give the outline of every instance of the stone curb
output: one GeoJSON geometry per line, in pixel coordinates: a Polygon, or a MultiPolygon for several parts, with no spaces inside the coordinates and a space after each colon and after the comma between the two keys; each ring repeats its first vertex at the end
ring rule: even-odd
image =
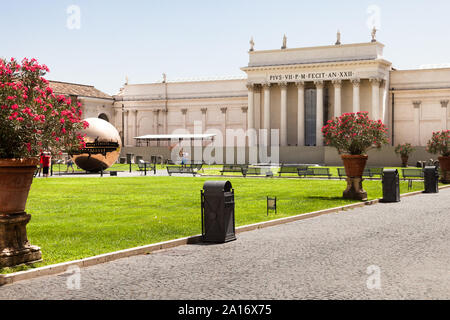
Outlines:
{"type": "MultiPolygon", "coordinates": [[[[119,259],[140,255],[149,254],[156,251],[167,249],[183,245],[199,243],[203,240],[201,235],[194,236],[186,237],[133,248],[126,249],[82,259],[42,267],[25,271],[8,274],[4,274],[0,275],[0,287],[4,285],[11,284],[20,281],[45,276],[59,274],[67,272],[70,267],[76,266],[82,268],[109,262],[119,259]]],[[[317,217],[321,215],[339,212],[375,204],[379,203],[381,199],[376,199],[368,201],[334,208],[326,209],[309,213],[267,221],[239,227],[235,230],[236,234],[297,221],[317,217]]],[[[401,197],[407,197],[422,194],[422,190],[401,195],[401,197]]],[[[443,189],[450,188],[450,185],[438,188],[443,189]]]]}

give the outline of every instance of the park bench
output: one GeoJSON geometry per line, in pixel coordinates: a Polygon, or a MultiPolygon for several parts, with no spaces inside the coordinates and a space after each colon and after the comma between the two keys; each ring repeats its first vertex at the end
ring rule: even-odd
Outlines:
{"type": "Polygon", "coordinates": [[[243,165],[235,164],[224,164],[222,170],[220,171],[222,176],[225,172],[232,173],[242,173],[242,169],[244,168],[248,168],[248,165],[241,164],[243,165]]]}
{"type": "Polygon", "coordinates": [[[183,173],[192,174],[195,178],[195,176],[200,169],[201,169],[202,165],[185,165],[187,166],[181,165],[174,165],[170,166],[166,166],[167,172],[171,177],[172,173],[183,173]]]}
{"type": "Polygon", "coordinates": [[[281,176],[283,174],[290,174],[295,173],[293,174],[298,174],[299,170],[304,171],[305,171],[309,168],[308,167],[307,165],[284,165],[282,164],[278,172],[279,176],[281,176]]]}
{"type": "MultiPolygon", "coordinates": [[[[371,179],[375,177],[375,176],[379,176],[379,178],[381,178],[384,168],[377,167],[375,168],[365,168],[363,172],[362,177],[365,177],[371,179]]],[[[341,179],[346,177],[346,173],[345,168],[337,168],[338,172],[339,179],[341,179]]]]}
{"type": "Polygon", "coordinates": [[[302,168],[298,168],[298,175],[301,176],[305,177],[308,176],[327,176],[329,180],[331,178],[331,174],[329,170],[329,168],[318,168],[308,167],[306,170],[302,168]]]}
{"type": "Polygon", "coordinates": [[[381,179],[381,176],[382,178],[384,168],[382,167],[376,167],[372,168],[368,168],[369,172],[370,178],[377,176],[381,179]]]}
{"type": "Polygon", "coordinates": [[[241,170],[241,172],[244,177],[249,176],[260,176],[273,177],[273,173],[270,168],[252,167],[242,167],[241,170]]]}
{"type": "Polygon", "coordinates": [[[423,179],[424,177],[423,169],[409,168],[408,169],[402,168],[402,170],[403,180],[410,179],[408,180],[419,179],[423,179]]]}
{"type": "Polygon", "coordinates": [[[153,171],[154,174],[156,174],[156,165],[155,163],[151,163],[143,161],[144,160],[139,160],[137,164],[138,166],[138,170],[141,171],[153,171]]]}
{"type": "Polygon", "coordinates": [[[197,171],[197,172],[201,170],[203,171],[203,163],[201,162],[197,163],[191,163],[185,166],[188,166],[192,168],[192,169],[197,171]]]}

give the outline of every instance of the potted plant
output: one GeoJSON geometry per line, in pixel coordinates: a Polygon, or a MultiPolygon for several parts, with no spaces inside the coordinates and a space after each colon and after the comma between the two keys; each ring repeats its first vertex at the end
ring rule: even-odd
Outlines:
{"type": "Polygon", "coordinates": [[[55,153],[83,146],[84,140],[80,133],[87,125],[81,118],[81,104],[62,96],[55,96],[43,75],[50,70],[44,65],[40,65],[36,59],[23,59],[20,63],[13,58],[10,60],[0,59],[0,267],[9,266],[40,259],[40,251],[29,245],[26,235],[26,225],[31,217],[24,212],[27,199],[34,173],[39,162],[38,155],[43,151],[55,153]]]}
{"type": "Polygon", "coordinates": [[[344,191],[344,198],[359,199],[363,200],[368,196],[362,188],[362,175],[368,158],[367,151],[373,148],[379,148],[388,143],[387,133],[387,129],[381,120],[371,120],[368,116],[368,112],[359,112],[357,113],[346,113],[341,116],[328,121],[326,125],[322,129],[325,144],[336,148],[343,161],[346,172],[348,186],[346,191],[344,191]]]}
{"type": "Polygon", "coordinates": [[[395,153],[401,156],[402,162],[402,167],[407,167],[407,165],[409,157],[415,150],[411,144],[410,143],[406,143],[404,144],[398,144],[395,149],[395,153]]]}
{"type": "Polygon", "coordinates": [[[450,130],[446,130],[438,132],[433,132],[432,137],[427,144],[427,152],[434,154],[439,154],[438,161],[439,159],[439,165],[441,169],[442,176],[441,181],[444,183],[450,183],[450,130]]]}

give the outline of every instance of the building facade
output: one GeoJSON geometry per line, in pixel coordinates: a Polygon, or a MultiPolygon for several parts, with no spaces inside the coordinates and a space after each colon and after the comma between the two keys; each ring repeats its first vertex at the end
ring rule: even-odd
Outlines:
{"type": "MultiPolygon", "coordinates": [[[[296,158],[301,153],[306,161],[331,164],[337,156],[323,145],[321,129],[328,119],[350,112],[366,111],[372,119],[381,120],[388,126],[392,147],[387,149],[392,161],[396,161],[392,149],[394,145],[409,142],[419,148],[418,159],[424,160],[433,156],[426,153],[424,148],[433,131],[449,129],[450,68],[435,69],[397,70],[383,56],[384,45],[373,38],[370,43],[342,44],[338,41],[335,45],[288,49],[284,44],[281,49],[255,51],[252,46],[249,51],[249,64],[241,69],[247,75],[241,78],[150,83],[146,84],[125,84],[115,96],[107,114],[108,120],[114,124],[122,136],[125,147],[136,147],[136,137],[154,134],[170,134],[183,128],[188,133],[204,133],[217,132],[223,135],[225,146],[233,141],[226,141],[227,129],[255,130],[257,136],[248,136],[247,146],[261,145],[262,129],[278,131],[277,141],[271,141],[270,134],[264,143],[280,145],[280,162],[305,162],[296,158]]],[[[88,105],[87,114],[96,115],[99,111],[98,106],[91,112],[88,105]]],[[[162,147],[164,143],[152,142],[149,147],[162,147]]]]}

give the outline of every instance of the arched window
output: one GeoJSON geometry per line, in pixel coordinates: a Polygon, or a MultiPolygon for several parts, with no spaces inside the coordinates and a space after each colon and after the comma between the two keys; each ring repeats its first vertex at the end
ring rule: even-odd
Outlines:
{"type": "Polygon", "coordinates": [[[104,120],[108,122],[109,122],[108,116],[104,113],[102,113],[97,117],[104,120]]]}

